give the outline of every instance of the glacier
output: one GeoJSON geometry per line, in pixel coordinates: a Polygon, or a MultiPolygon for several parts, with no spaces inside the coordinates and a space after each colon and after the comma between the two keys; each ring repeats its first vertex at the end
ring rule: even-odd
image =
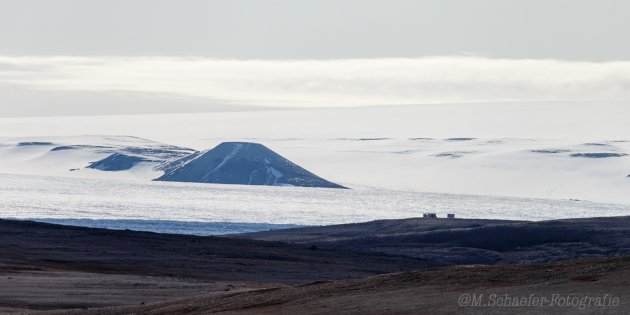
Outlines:
{"type": "MultiPolygon", "coordinates": [[[[443,218],[448,213],[454,213],[460,218],[510,219],[517,220],[536,220],[627,215],[630,211],[630,205],[571,200],[555,200],[531,198],[416,192],[360,187],[352,189],[335,189],[304,187],[287,187],[209,184],[106,179],[0,174],[0,217],[24,219],[67,219],[166,221],[184,222],[319,225],[361,222],[380,219],[393,219],[419,217],[425,212],[434,212],[443,218]]],[[[162,226],[160,231],[170,231],[169,226],[162,226]]]]}

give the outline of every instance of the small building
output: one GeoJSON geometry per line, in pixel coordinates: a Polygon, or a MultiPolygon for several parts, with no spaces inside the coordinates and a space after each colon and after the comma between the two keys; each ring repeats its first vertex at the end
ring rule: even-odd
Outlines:
{"type": "Polygon", "coordinates": [[[447,218],[450,219],[454,219],[455,218],[455,214],[451,213],[449,213],[448,215],[447,213],[447,218]]]}
{"type": "Polygon", "coordinates": [[[433,218],[433,219],[437,218],[437,217],[436,213],[424,213],[423,216],[423,218],[433,218]]]}

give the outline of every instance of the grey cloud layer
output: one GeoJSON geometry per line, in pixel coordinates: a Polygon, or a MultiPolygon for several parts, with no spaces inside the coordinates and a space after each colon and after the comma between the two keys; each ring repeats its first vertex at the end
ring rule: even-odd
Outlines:
{"type": "Polygon", "coordinates": [[[7,86],[15,85],[25,88],[47,91],[112,93],[135,93],[163,95],[250,105],[299,107],[322,106],[352,106],[456,102],[533,101],[630,100],[630,62],[581,62],[556,60],[494,59],[479,57],[431,57],[404,59],[291,60],[223,60],[203,58],[163,57],[20,57],[0,56],[0,84],[7,86]]]}

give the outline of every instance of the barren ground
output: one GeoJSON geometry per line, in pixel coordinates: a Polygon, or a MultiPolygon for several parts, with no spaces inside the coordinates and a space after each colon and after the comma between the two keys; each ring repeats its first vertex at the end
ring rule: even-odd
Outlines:
{"type": "Polygon", "coordinates": [[[83,228],[21,221],[0,220],[0,312],[10,312],[113,314],[149,313],[153,314],[216,313],[251,314],[267,313],[310,314],[333,313],[375,314],[386,313],[567,313],[630,313],[629,218],[619,217],[536,222],[522,222],[475,220],[429,220],[415,219],[376,221],[359,224],[291,229],[224,237],[203,237],[83,228]],[[620,298],[617,307],[525,307],[460,307],[457,299],[463,294],[483,294],[485,304],[492,294],[525,297],[531,296],[552,298],[553,294],[563,296],[620,298]]]}

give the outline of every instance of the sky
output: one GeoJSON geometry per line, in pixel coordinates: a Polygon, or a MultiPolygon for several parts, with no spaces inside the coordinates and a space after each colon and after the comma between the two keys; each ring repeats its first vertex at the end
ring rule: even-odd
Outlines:
{"type": "Polygon", "coordinates": [[[489,0],[382,1],[366,0],[232,0],[228,1],[92,0],[0,0],[0,117],[100,114],[251,110],[274,108],[290,108],[517,101],[630,101],[630,42],[626,38],[630,23],[630,1],[535,0],[523,1],[489,0]]]}

